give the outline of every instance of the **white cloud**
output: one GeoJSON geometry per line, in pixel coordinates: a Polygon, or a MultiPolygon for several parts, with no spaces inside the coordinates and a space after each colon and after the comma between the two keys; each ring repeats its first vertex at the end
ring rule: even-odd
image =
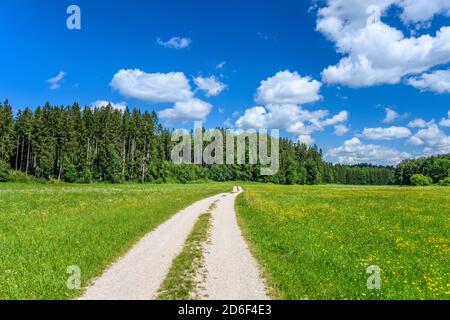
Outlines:
{"type": "Polygon", "coordinates": [[[284,129],[288,132],[303,138],[310,135],[315,132],[324,130],[328,126],[333,126],[346,121],[349,115],[345,110],[330,118],[328,110],[320,110],[310,111],[306,110],[301,107],[294,104],[274,105],[268,105],[267,107],[257,106],[246,110],[244,114],[236,122],[236,127],[243,129],[275,128],[280,129],[284,129]]]}
{"type": "Polygon", "coordinates": [[[335,131],[335,135],[339,136],[343,136],[349,132],[350,130],[347,126],[343,125],[338,125],[334,126],[335,131]]]}
{"type": "Polygon", "coordinates": [[[408,127],[413,128],[424,128],[426,125],[426,121],[424,119],[420,118],[414,120],[409,122],[408,127]]]}
{"type": "MultiPolygon", "coordinates": [[[[121,70],[115,74],[110,84],[112,88],[118,91],[124,96],[134,98],[151,103],[174,103],[173,107],[162,110],[157,114],[162,118],[167,120],[172,123],[180,121],[205,120],[212,110],[212,105],[194,97],[194,93],[191,88],[189,81],[182,72],[160,73],[146,73],[138,69],[132,70],[121,70]]],[[[218,88],[209,88],[211,93],[217,93],[218,88]]]]}
{"type": "Polygon", "coordinates": [[[97,100],[91,104],[92,108],[101,108],[105,107],[109,105],[114,109],[124,112],[126,110],[127,106],[127,105],[125,102],[115,103],[109,101],[101,100],[97,100]]]}
{"type": "Polygon", "coordinates": [[[400,114],[394,110],[390,108],[385,108],[386,115],[384,121],[383,119],[383,123],[391,123],[399,119],[400,118],[400,114]]]}
{"type": "Polygon", "coordinates": [[[227,86],[218,80],[215,76],[212,76],[207,78],[201,77],[194,78],[194,82],[200,90],[204,91],[206,92],[206,96],[210,97],[213,96],[217,96],[227,88],[227,86]]]}
{"type": "Polygon", "coordinates": [[[407,80],[407,83],[412,86],[423,91],[430,91],[435,92],[441,94],[446,93],[450,93],[450,70],[440,70],[429,73],[425,73],[418,77],[411,78],[407,80]]]}
{"type": "Polygon", "coordinates": [[[372,163],[386,165],[395,165],[403,160],[411,157],[410,153],[400,152],[394,149],[383,146],[371,144],[364,144],[357,138],[353,138],[353,139],[345,141],[343,145],[337,148],[333,148],[328,151],[327,156],[337,160],[337,162],[345,164],[372,163]]]}
{"type": "Polygon", "coordinates": [[[450,127],[450,109],[448,112],[448,117],[447,119],[443,118],[441,120],[439,124],[444,127],[450,127]]]}
{"type": "Polygon", "coordinates": [[[159,38],[157,39],[157,43],[161,46],[168,48],[179,49],[183,49],[189,47],[192,42],[192,39],[184,37],[172,37],[172,38],[166,41],[164,41],[159,38]]]}
{"type": "Polygon", "coordinates": [[[299,135],[297,140],[300,144],[301,143],[308,145],[312,145],[314,142],[314,140],[311,135],[299,135]]]}
{"type": "Polygon", "coordinates": [[[384,108],[386,115],[384,119],[383,118],[383,123],[387,124],[391,123],[408,118],[411,115],[408,113],[401,114],[390,108],[384,108]]]}
{"type": "Polygon", "coordinates": [[[207,116],[208,116],[212,109],[212,105],[208,103],[195,98],[187,101],[182,101],[176,102],[174,106],[171,108],[163,110],[158,113],[158,116],[164,119],[168,120],[172,122],[176,122],[180,121],[182,122],[186,121],[205,120],[207,116]]]}
{"type": "Polygon", "coordinates": [[[138,69],[130,70],[132,69],[126,70],[122,69],[117,73],[114,76],[110,84],[112,88],[118,91],[124,96],[141,100],[146,102],[157,103],[188,101],[193,98],[193,93],[190,86],[189,81],[182,72],[160,73],[146,73],[138,69]]]}
{"type": "Polygon", "coordinates": [[[364,138],[372,140],[392,140],[406,138],[411,136],[412,135],[411,131],[407,128],[403,127],[397,127],[393,126],[395,127],[383,128],[366,128],[364,129],[363,134],[364,138]]]}
{"type": "Polygon", "coordinates": [[[436,14],[442,14],[450,16],[450,2],[447,0],[402,0],[400,3],[403,10],[402,19],[407,23],[426,22],[432,19],[436,14]]]}
{"type": "Polygon", "coordinates": [[[59,74],[52,78],[47,80],[46,82],[50,84],[50,89],[52,90],[56,90],[60,88],[61,87],[61,83],[66,75],[65,72],[61,71],[59,74]]]}
{"type": "Polygon", "coordinates": [[[409,121],[408,127],[411,128],[425,128],[425,127],[433,125],[435,122],[436,121],[432,120],[428,122],[427,122],[423,119],[422,118],[418,118],[414,120],[410,122],[409,121]]]}
{"type": "Polygon", "coordinates": [[[231,119],[226,119],[223,124],[224,124],[225,127],[230,129],[234,127],[233,126],[231,119]]]}
{"type": "Polygon", "coordinates": [[[245,114],[236,121],[236,125],[240,128],[268,128],[267,125],[269,116],[267,114],[267,110],[263,107],[258,106],[245,110],[245,114]]]}
{"type": "Polygon", "coordinates": [[[332,84],[341,84],[356,88],[384,84],[398,84],[404,76],[425,72],[435,66],[450,62],[450,27],[443,27],[434,35],[425,35],[418,37],[405,37],[402,31],[388,25],[378,19],[378,14],[376,10],[368,11],[376,6],[380,9],[380,15],[386,14],[393,4],[401,8],[403,19],[412,22],[422,22],[426,19],[432,18],[435,14],[446,12],[440,9],[448,7],[441,1],[432,1],[437,7],[422,17],[416,14],[414,10],[415,6],[413,2],[402,0],[327,0],[327,6],[318,10],[317,30],[321,32],[331,41],[335,43],[338,53],[345,55],[337,65],[328,66],[322,73],[323,81],[332,84]]]}
{"type": "Polygon", "coordinates": [[[216,65],[216,69],[221,70],[219,69],[223,69],[226,64],[226,61],[223,61],[221,62],[216,65]]]}
{"type": "Polygon", "coordinates": [[[287,132],[297,136],[298,141],[310,144],[314,141],[312,134],[318,131],[322,131],[327,127],[334,126],[337,134],[343,135],[345,130],[349,130],[344,126],[338,126],[347,121],[349,116],[348,112],[344,110],[335,115],[331,116],[328,110],[320,110],[308,111],[299,104],[313,102],[322,98],[319,94],[321,83],[308,77],[303,78],[296,72],[283,71],[276,74],[275,76],[262,81],[255,96],[255,101],[264,105],[258,106],[245,110],[244,114],[237,119],[236,123],[236,127],[240,129],[251,129],[268,128],[283,129],[287,132]]]}
{"type": "Polygon", "coordinates": [[[409,142],[413,145],[420,146],[424,146],[423,153],[424,155],[443,154],[450,153],[450,136],[447,136],[435,123],[427,128],[419,130],[416,134],[409,139],[409,142]]]}
{"type": "MultiPolygon", "coordinates": [[[[450,3],[446,0],[326,0],[327,6],[319,9],[318,29],[325,31],[327,35],[336,37],[336,34],[340,32],[344,26],[347,30],[357,30],[365,27],[370,17],[375,17],[373,7],[378,7],[380,11],[380,15],[386,15],[388,10],[394,5],[400,8],[402,20],[406,23],[422,23],[427,22],[439,14],[444,14],[450,17],[450,3]]],[[[373,21],[373,18],[369,20],[373,21]]]]}
{"type": "Polygon", "coordinates": [[[273,104],[302,104],[315,102],[321,99],[319,92],[322,84],[319,82],[309,77],[301,77],[297,72],[281,71],[274,76],[262,81],[260,86],[257,91],[255,101],[260,104],[264,105],[273,104]]]}
{"type": "Polygon", "coordinates": [[[341,111],[340,113],[336,115],[331,118],[327,119],[324,121],[323,121],[322,125],[327,126],[331,126],[335,125],[339,123],[345,122],[349,119],[348,118],[349,115],[347,111],[341,111]]]}

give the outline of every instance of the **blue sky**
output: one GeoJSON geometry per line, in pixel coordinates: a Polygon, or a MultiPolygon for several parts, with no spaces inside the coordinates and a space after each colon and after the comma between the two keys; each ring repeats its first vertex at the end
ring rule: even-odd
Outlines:
{"type": "Polygon", "coordinates": [[[48,101],[53,104],[70,104],[76,101],[86,106],[101,105],[107,100],[119,108],[125,105],[159,112],[162,121],[170,127],[191,127],[194,120],[205,120],[205,127],[230,126],[237,128],[280,128],[285,136],[321,146],[330,161],[347,163],[366,162],[392,164],[409,157],[450,152],[450,70],[450,3],[440,0],[411,0],[248,1],[173,1],[83,1],[26,0],[0,2],[0,99],[8,99],[16,110],[29,106],[33,108],[48,101]],[[68,30],[66,8],[73,3],[81,8],[81,30],[68,30]]]}

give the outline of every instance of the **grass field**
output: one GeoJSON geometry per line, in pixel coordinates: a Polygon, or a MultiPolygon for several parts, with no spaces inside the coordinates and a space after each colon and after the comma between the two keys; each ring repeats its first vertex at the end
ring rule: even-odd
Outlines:
{"type": "Polygon", "coordinates": [[[167,276],[161,285],[160,292],[157,299],[162,300],[192,300],[198,298],[196,278],[199,274],[199,268],[202,268],[203,256],[203,247],[208,239],[208,232],[211,220],[211,213],[209,212],[200,216],[187,240],[182,252],[176,257],[167,276]]]}
{"type": "Polygon", "coordinates": [[[231,187],[225,184],[161,185],[82,185],[0,184],[0,299],[67,299],[76,297],[80,292],[67,289],[66,282],[70,275],[66,273],[69,266],[80,266],[83,286],[99,274],[114,260],[129,249],[133,243],[181,209],[198,200],[220,192],[231,191],[231,187]]]}
{"type": "Polygon", "coordinates": [[[450,299],[450,258],[449,253],[450,231],[450,188],[351,187],[339,186],[326,186],[308,187],[296,186],[248,185],[244,194],[239,197],[237,205],[240,224],[254,254],[259,261],[271,288],[272,297],[282,299],[450,299]],[[376,265],[381,268],[381,290],[371,290],[367,289],[367,280],[370,274],[366,274],[367,266],[376,265]]]}
{"type": "MultiPolygon", "coordinates": [[[[343,186],[283,186],[250,184],[243,187],[247,191],[238,198],[237,206],[240,224],[254,254],[260,263],[270,286],[272,297],[280,299],[448,299],[450,292],[450,258],[449,254],[450,232],[450,188],[351,187],[343,186]],[[374,264],[381,268],[382,290],[368,290],[366,268],[374,264]]],[[[0,299],[71,299],[81,292],[67,289],[67,267],[74,265],[81,267],[82,287],[103,271],[113,261],[128,250],[137,240],[184,207],[201,198],[231,190],[231,184],[159,185],[75,185],[19,184],[0,184],[0,299]]],[[[193,254],[189,253],[186,260],[182,254],[173,266],[173,279],[179,279],[186,264],[191,271],[193,254]]],[[[187,289],[166,282],[164,298],[171,298],[172,293],[184,295],[192,284],[188,278],[187,289]]],[[[190,239],[195,242],[204,235],[207,219],[200,219],[190,239]]]]}

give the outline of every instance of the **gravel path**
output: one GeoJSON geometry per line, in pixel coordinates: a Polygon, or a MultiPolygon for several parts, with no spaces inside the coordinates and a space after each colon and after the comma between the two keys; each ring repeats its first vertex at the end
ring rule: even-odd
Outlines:
{"type": "Polygon", "coordinates": [[[168,272],[171,266],[173,260],[182,250],[185,242],[197,219],[201,214],[205,213],[216,200],[223,199],[222,195],[217,195],[206,199],[202,200],[183,210],[161,225],[142,239],[124,256],[116,262],[99,278],[88,288],[80,299],[83,300],[148,300],[157,297],[157,291],[168,272]]]}
{"type": "Polygon", "coordinates": [[[234,206],[236,198],[243,191],[241,187],[233,189],[234,193],[221,197],[221,198],[212,214],[212,227],[210,235],[210,243],[205,247],[204,266],[207,273],[202,292],[204,299],[215,300],[265,300],[269,299],[266,293],[266,288],[259,271],[257,263],[250,253],[238,225],[234,206]]]}

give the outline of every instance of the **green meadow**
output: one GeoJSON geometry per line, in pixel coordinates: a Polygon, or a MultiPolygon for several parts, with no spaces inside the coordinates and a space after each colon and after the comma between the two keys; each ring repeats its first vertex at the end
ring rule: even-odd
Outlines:
{"type": "MultiPolygon", "coordinates": [[[[286,186],[255,184],[242,184],[246,192],[239,196],[236,206],[240,225],[252,251],[259,263],[269,286],[271,296],[276,299],[449,299],[450,274],[449,244],[450,240],[450,188],[438,187],[417,188],[405,187],[319,186],[286,186]],[[381,269],[381,290],[367,289],[367,268],[374,265],[381,269]]],[[[80,185],[22,184],[9,183],[0,185],[0,299],[74,299],[82,292],[67,289],[68,267],[73,265],[80,266],[83,286],[102,273],[108,265],[128,250],[135,242],[181,209],[198,200],[214,194],[231,191],[232,183],[217,183],[178,185],[110,185],[106,184],[80,185]]]]}
{"type": "Polygon", "coordinates": [[[450,257],[449,253],[450,231],[450,188],[431,187],[427,188],[339,186],[297,186],[247,185],[245,193],[238,198],[237,206],[240,224],[254,254],[259,262],[270,287],[271,297],[279,299],[450,299],[450,257]],[[367,280],[371,275],[367,273],[367,268],[374,265],[380,268],[381,289],[377,290],[368,289],[367,280]]]}
{"type": "Polygon", "coordinates": [[[231,191],[231,187],[225,184],[159,185],[63,185],[38,184],[0,184],[0,299],[68,299],[76,297],[80,292],[67,289],[67,268],[73,265],[80,266],[83,286],[101,273],[108,265],[125,252],[140,238],[155,228],[179,210],[200,199],[222,192],[231,191]]]}

